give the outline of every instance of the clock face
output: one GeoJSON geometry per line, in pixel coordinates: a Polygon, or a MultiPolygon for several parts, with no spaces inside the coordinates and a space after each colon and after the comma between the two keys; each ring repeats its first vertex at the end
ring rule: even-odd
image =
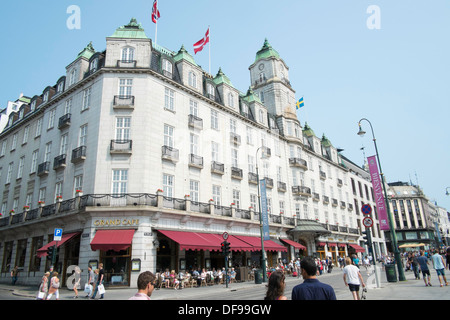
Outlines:
{"type": "Polygon", "coordinates": [[[259,70],[263,70],[264,68],[264,64],[260,64],[259,66],[259,70]]]}

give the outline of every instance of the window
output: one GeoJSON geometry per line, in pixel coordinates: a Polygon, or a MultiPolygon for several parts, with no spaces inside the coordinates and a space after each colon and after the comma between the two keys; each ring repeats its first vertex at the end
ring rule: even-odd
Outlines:
{"type": "Polygon", "coordinates": [[[132,62],[134,59],[134,49],[130,47],[127,47],[122,49],[122,55],[121,60],[124,62],[132,62]]]}
{"type": "Polygon", "coordinates": [[[212,188],[212,192],[213,198],[215,205],[221,206],[221,186],[215,185],[213,185],[212,188]]]}
{"type": "Polygon", "coordinates": [[[216,110],[212,110],[211,108],[211,128],[217,130],[219,130],[218,113],[216,110]]]}
{"type": "Polygon", "coordinates": [[[237,169],[238,165],[238,150],[236,149],[231,149],[231,155],[232,167],[236,167],[237,169]]]}
{"type": "Polygon", "coordinates": [[[44,187],[39,189],[38,201],[40,201],[45,202],[46,190],[46,188],[44,187]]]}
{"type": "Polygon", "coordinates": [[[60,145],[60,155],[66,154],[67,150],[68,140],[68,135],[67,133],[61,136],[60,145]]]}
{"type": "Polygon", "coordinates": [[[55,185],[55,202],[57,198],[58,197],[62,197],[63,189],[63,182],[57,182],[55,185]]]}
{"type": "Polygon", "coordinates": [[[174,188],[174,176],[166,174],[163,174],[163,195],[167,197],[173,197],[174,193],[173,186],[174,188]]]}
{"type": "Polygon", "coordinates": [[[207,89],[207,93],[210,99],[214,99],[215,97],[215,89],[213,85],[209,83],[207,83],[206,86],[207,89]]]}
{"type": "Polygon", "coordinates": [[[74,67],[70,73],[69,80],[69,86],[74,85],[76,81],[77,71],[74,67]]]}
{"type": "Polygon", "coordinates": [[[18,137],[17,133],[15,133],[12,138],[12,140],[11,151],[15,150],[16,146],[17,146],[17,135],[18,137]]]}
{"type": "Polygon", "coordinates": [[[22,144],[26,144],[28,142],[29,130],[29,126],[26,126],[24,130],[23,141],[22,139],[22,144]]]}
{"type": "Polygon", "coordinates": [[[199,200],[199,181],[191,180],[190,181],[190,197],[191,201],[198,202],[199,200]]]}
{"type": "Polygon", "coordinates": [[[253,145],[253,130],[252,128],[247,126],[246,128],[247,136],[247,144],[252,145],[253,145]]]}
{"type": "Polygon", "coordinates": [[[259,112],[259,122],[264,124],[264,114],[263,110],[260,109],[259,112]]]}
{"type": "Polygon", "coordinates": [[[11,180],[13,168],[14,163],[12,161],[10,164],[9,162],[8,169],[6,178],[6,182],[7,184],[11,182],[11,180]]]}
{"type": "Polygon", "coordinates": [[[32,155],[31,166],[30,173],[35,173],[37,168],[37,162],[38,154],[39,150],[34,150],[36,151],[33,151],[32,155]]]}
{"type": "Polygon", "coordinates": [[[47,90],[44,94],[43,99],[43,103],[47,102],[49,97],[49,93],[47,90]]]}
{"type": "Polygon", "coordinates": [[[113,170],[112,189],[112,193],[117,195],[118,194],[123,194],[127,193],[128,169],[119,169],[117,170],[113,170]]]}
{"type": "Polygon", "coordinates": [[[190,137],[190,153],[196,155],[198,155],[198,135],[192,134],[191,132],[190,137]]]}
{"type": "Polygon", "coordinates": [[[91,103],[91,99],[92,87],[90,87],[85,90],[84,89],[83,96],[82,111],[87,109],[89,108],[91,103]]]}
{"type": "Polygon", "coordinates": [[[79,137],[79,141],[78,146],[86,146],[87,144],[87,133],[88,125],[86,124],[80,127],[79,137]]]}
{"type": "Polygon", "coordinates": [[[132,95],[132,91],[133,79],[120,79],[119,82],[119,96],[122,97],[129,97],[132,95]]]}
{"type": "Polygon", "coordinates": [[[91,62],[90,67],[90,72],[92,73],[96,71],[98,67],[98,58],[96,58],[91,62]]]}
{"type": "Polygon", "coordinates": [[[279,201],[280,214],[283,214],[285,209],[284,210],[285,206],[285,202],[281,200],[282,201],[279,201]]]}
{"type": "Polygon", "coordinates": [[[195,88],[197,88],[197,78],[196,74],[192,71],[190,71],[188,77],[188,84],[191,86],[195,88]]]}
{"type": "Polygon", "coordinates": [[[164,125],[164,145],[169,147],[173,147],[173,140],[174,132],[174,128],[168,125],[164,125]]]}
{"type": "Polygon", "coordinates": [[[171,76],[173,72],[172,71],[172,63],[166,59],[163,59],[162,62],[162,69],[164,74],[165,72],[166,76],[171,76]]]}
{"type": "Polygon", "coordinates": [[[165,109],[172,111],[174,111],[174,99],[175,91],[168,88],[165,88],[165,106],[164,104],[165,109]]]}
{"type": "Polygon", "coordinates": [[[211,160],[214,161],[218,162],[219,160],[219,147],[218,143],[212,141],[211,144],[211,160]]]}
{"type": "Polygon", "coordinates": [[[47,129],[50,129],[54,127],[54,122],[56,113],[56,109],[52,109],[50,112],[49,116],[49,120],[47,129]]]}
{"type": "Polygon", "coordinates": [[[45,149],[44,158],[44,162],[50,161],[51,152],[52,146],[52,142],[48,142],[46,145],[45,149]]]}
{"type": "Polygon", "coordinates": [[[250,205],[256,212],[257,206],[257,195],[255,194],[250,194],[250,205]]]}
{"type": "Polygon", "coordinates": [[[233,198],[233,202],[236,206],[237,209],[241,208],[240,207],[240,191],[235,189],[233,189],[232,198],[233,198]]]}
{"type": "Polygon", "coordinates": [[[190,100],[190,114],[196,116],[197,118],[198,114],[198,103],[195,101],[194,100],[190,100]]]}
{"type": "Polygon", "coordinates": [[[263,100],[265,100],[264,93],[262,90],[260,93],[260,99],[262,103],[266,102],[263,100]]]}
{"type": "Polygon", "coordinates": [[[236,133],[237,129],[236,122],[236,120],[232,119],[230,119],[230,132],[235,133],[236,133]]]}
{"type": "Polygon", "coordinates": [[[254,157],[250,155],[248,155],[248,169],[250,173],[254,173],[256,172],[255,168],[255,164],[254,157]]]}
{"type": "Polygon", "coordinates": [[[233,93],[229,92],[231,93],[228,93],[228,105],[232,108],[234,108],[234,97],[233,93]]]}
{"type": "Polygon", "coordinates": [[[74,177],[74,185],[73,196],[77,195],[76,194],[76,190],[83,190],[83,175],[79,175],[74,177]]]}
{"type": "Polygon", "coordinates": [[[17,175],[17,179],[18,179],[22,178],[24,165],[25,160],[25,156],[24,156],[20,158],[19,163],[18,171],[17,175]]]}
{"type": "Polygon", "coordinates": [[[130,135],[131,119],[130,117],[120,117],[116,118],[116,135],[115,139],[118,140],[125,141],[130,139],[130,135]]]}
{"type": "Polygon", "coordinates": [[[42,125],[42,118],[38,119],[37,122],[36,127],[35,138],[40,136],[41,135],[42,125]]]}
{"type": "Polygon", "coordinates": [[[34,111],[36,107],[36,101],[33,101],[31,104],[31,111],[34,111]]]}
{"type": "Polygon", "coordinates": [[[0,156],[4,156],[6,151],[7,144],[7,140],[4,140],[2,143],[0,154],[0,156]]]}

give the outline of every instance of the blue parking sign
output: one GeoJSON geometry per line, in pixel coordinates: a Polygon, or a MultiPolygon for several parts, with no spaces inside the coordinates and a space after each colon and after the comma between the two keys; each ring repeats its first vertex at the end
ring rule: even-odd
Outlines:
{"type": "Polygon", "coordinates": [[[62,233],[63,233],[63,229],[59,228],[55,228],[54,231],[54,239],[52,240],[57,241],[61,241],[62,233]]]}

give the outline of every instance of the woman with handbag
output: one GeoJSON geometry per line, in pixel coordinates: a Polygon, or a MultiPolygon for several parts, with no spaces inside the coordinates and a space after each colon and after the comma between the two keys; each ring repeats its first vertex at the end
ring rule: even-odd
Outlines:
{"type": "Polygon", "coordinates": [[[50,300],[53,294],[55,295],[56,300],[59,300],[59,292],[60,282],[57,276],[58,276],[58,274],[55,270],[55,272],[53,272],[53,275],[50,281],[50,287],[48,291],[47,299],[45,300],[50,300]]]}
{"type": "Polygon", "coordinates": [[[45,297],[48,291],[48,277],[50,276],[50,272],[46,272],[42,278],[37,297],[37,300],[44,300],[45,297]]]}

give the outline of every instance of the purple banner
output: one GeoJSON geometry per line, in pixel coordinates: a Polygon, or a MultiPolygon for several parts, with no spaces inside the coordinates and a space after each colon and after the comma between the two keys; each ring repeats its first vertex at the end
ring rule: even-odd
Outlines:
{"type": "Polygon", "coordinates": [[[369,169],[371,177],[374,193],[375,200],[377,207],[378,216],[380,224],[380,230],[390,230],[389,226],[387,214],[386,204],[383,195],[383,191],[377,164],[376,157],[372,156],[368,157],[369,169]]]}

